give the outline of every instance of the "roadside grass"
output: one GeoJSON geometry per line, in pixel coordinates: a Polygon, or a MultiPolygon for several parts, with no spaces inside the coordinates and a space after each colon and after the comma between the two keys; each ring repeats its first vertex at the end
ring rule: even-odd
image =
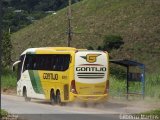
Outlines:
{"type": "MultiPolygon", "coordinates": [[[[160,98],[160,88],[159,90],[160,84],[160,74],[156,73],[158,74],[152,74],[148,75],[148,73],[145,78],[145,97],[147,100],[147,97],[151,98],[155,100],[159,100],[160,98]]],[[[120,78],[122,79],[119,79],[114,76],[111,76],[110,79],[110,96],[113,97],[118,97],[120,98],[125,96],[126,92],[126,81],[125,77],[124,79],[120,78]]],[[[134,92],[141,92],[141,86],[140,82],[133,82],[130,84],[129,91],[134,92]]]]}
{"type": "Polygon", "coordinates": [[[160,74],[156,73],[158,74],[147,75],[146,77],[145,88],[146,92],[146,96],[149,96],[153,98],[157,98],[160,99],[160,88],[159,90],[160,86],[160,74]]]}
{"type": "Polygon", "coordinates": [[[16,78],[15,72],[14,74],[11,70],[3,70],[1,80],[1,89],[4,90],[11,89],[15,89],[16,87],[16,81],[17,83],[16,78]]]}
{"type": "Polygon", "coordinates": [[[1,116],[0,117],[2,117],[0,118],[7,117],[8,113],[8,112],[2,109],[1,110],[1,116]]]}
{"type": "Polygon", "coordinates": [[[148,115],[158,115],[159,119],[160,117],[160,107],[159,109],[148,111],[141,114],[148,115]]]}
{"type": "Polygon", "coordinates": [[[18,115],[11,114],[6,111],[7,110],[1,109],[0,110],[0,120],[20,120],[22,119],[18,117],[18,115]]]}
{"type": "Polygon", "coordinates": [[[141,119],[154,120],[160,120],[160,108],[156,109],[155,109],[144,112],[136,114],[132,114],[131,116],[137,119],[141,119]]]}
{"type": "Polygon", "coordinates": [[[111,76],[110,79],[110,96],[115,97],[120,97],[124,95],[122,94],[125,94],[126,87],[125,80],[122,80],[121,78],[121,80],[115,77],[116,76],[111,76]]]}

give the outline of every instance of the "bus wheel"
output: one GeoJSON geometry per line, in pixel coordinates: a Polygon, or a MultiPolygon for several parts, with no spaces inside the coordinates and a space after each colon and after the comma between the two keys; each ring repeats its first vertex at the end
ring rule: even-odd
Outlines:
{"type": "Polygon", "coordinates": [[[24,88],[23,93],[24,98],[26,102],[32,101],[30,100],[32,99],[27,97],[27,92],[26,88],[24,88]]]}
{"type": "Polygon", "coordinates": [[[51,105],[53,105],[57,102],[55,102],[55,97],[54,92],[55,91],[51,90],[50,95],[50,99],[51,105]]]}
{"type": "Polygon", "coordinates": [[[60,96],[60,92],[58,91],[56,95],[56,101],[58,105],[62,105],[60,96]]]}

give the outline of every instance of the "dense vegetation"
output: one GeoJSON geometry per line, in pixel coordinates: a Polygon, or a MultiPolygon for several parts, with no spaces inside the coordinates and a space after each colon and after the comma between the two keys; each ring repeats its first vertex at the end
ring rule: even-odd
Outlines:
{"type": "MultiPolygon", "coordinates": [[[[68,1],[66,0],[2,0],[3,4],[3,16],[4,14],[3,21],[3,29],[8,30],[11,32],[13,32],[17,31],[22,28],[30,24],[39,19],[44,17],[50,13],[54,13],[53,12],[63,8],[67,6],[68,5],[68,1]]],[[[78,0],[72,0],[73,3],[80,1],[78,0]]]]}
{"type": "Polygon", "coordinates": [[[152,116],[157,116],[157,120],[158,119],[160,118],[160,109],[154,109],[156,110],[152,110],[142,113],[141,114],[149,116],[151,115],[152,116]]]}
{"type": "Polygon", "coordinates": [[[6,32],[3,32],[2,41],[1,50],[2,48],[2,60],[1,58],[2,64],[1,63],[2,67],[3,68],[9,68],[10,67],[12,62],[11,57],[11,52],[12,46],[10,36],[10,34],[6,32]]]}
{"type": "Polygon", "coordinates": [[[9,112],[4,111],[6,110],[0,109],[0,114],[1,112],[0,117],[1,120],[3,117],[7,117],[8,113],[9,112]]]}
{"type": "Polygon", "coordinates": [[[10,89],[16,89],[17,81],[16,76],[16,72],[14,72],[11,70],[7,69],[3,69],[1,79],[1,89],[4,91],[10,89]]]}
{"type": "MultiPolygon", "coordinates": [[[[124,44],[123,39],[121,36],[115,35],[106,35],[104,38],[102,45],[98,46],[97,49],[98,50],[102,50],[110,52],[113,50],[118,49],[124,44]]],[[[95,49],[91,46],[90,46],[86,49],[93,50],[95,49]]]]}
{"type": "MultiPolygon", "coordinates": [[[[146,65],[146,70],[153,73],[159,71],[160,61],[159,63],[160,55],[160,21],[159,23],[160,15],[160,1],[158,0],[150,1],[152,0],[90,0],[84,0],[72,5],[72,21],[73,39],[71,42],[71,46],[81,48],[86,48],[91,45],[95,50],[99,46],[103,46],[103,42],[106,36],[111,35],[117,35],[122,37],[124,44],[118,49],[112,50],[110,53],[111,57],[115,59],[118,58],[125,58],[140,61],[146,65]]],[[[21,52],[30,47],[55,46],[67,46],[67,37],[66,33],[67,29],[67,20],[66,16],[67,10],[66,8],[58,11],[56,15],[50,15],[44,18],[13,34],[12,35],[13,51],[14,55],[12,57],[13,60],[17,59],[21,52]]]]}

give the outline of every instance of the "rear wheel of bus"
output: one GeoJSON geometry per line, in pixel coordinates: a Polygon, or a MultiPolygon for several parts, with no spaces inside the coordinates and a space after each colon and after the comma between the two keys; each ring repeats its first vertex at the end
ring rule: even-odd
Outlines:
{"type": "Polygon", "coordinates": [[[30,100],[32,99],[27,96],[27,90],[25,86],[23,89],[23,96],[26,102],[32,101],[30,100]]]}
{"type": "Polygon", "coordinates": [[[57,91],[56,98],[57,103],[58,105],[65,106],[66,104],[66,103],[61,101],[60,92],[61,91],[57,91]]]}

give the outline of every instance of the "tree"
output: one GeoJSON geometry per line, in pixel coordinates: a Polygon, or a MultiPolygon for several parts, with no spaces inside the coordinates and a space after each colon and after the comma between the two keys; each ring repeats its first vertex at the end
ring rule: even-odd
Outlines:
{"type": "Polygon", "coordinates": [[[88,46],[87,49],[90,50],[94,50],[94,49],[92,46],[88,46]]]}
{"type": "Polygon", "coordinates": [[[98,45],[97,50],[103,50],[101,46],[99,46],[98,45]]]}
{"type": "Polygon", "coordinates": [[[11,42],[10,35],[8,32],[4,32],[2,36],[2,43],[1,48],[2,46],[1,50],[2,48],[2,65],[3,67],[7,67],[11,65],[12,60],[11,59],[11,54],[12,46],[11,42]]]}
{"type": "Polygon", "coordinates": [[[103,50],[110,51],[113,49],[119,49],[121,46],[122,45],[124,44],[123,39],[121,36],[117,35],[106,35],[104,40],[103,43],[103,50]]]}

